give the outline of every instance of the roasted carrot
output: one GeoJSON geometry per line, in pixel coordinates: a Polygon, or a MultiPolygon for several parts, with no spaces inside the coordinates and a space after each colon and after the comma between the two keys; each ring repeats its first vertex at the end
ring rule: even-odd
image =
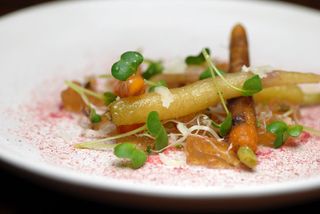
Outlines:
{"type": "MultiPolygon", "coordinates": [[[[253,100],[252,97],[237,97],[239,98],[234,98],[228,101],[228,106],[232,115],[233,121],[233,125],[229,135],[229,141],[232,145],[234,150],[236,151],[242,146],[248,146],[251,150],[256,151],[257,147],[258,139],[256,124],[256,119],[253,100]]],[[[247,38],[245,29],[242,25],[238,24],[233,29],[231,33],[230,50],[230,63],[229,72],[232,73],[239,72],[242,66],[249,66],[249,55],[247,38]]]]}
{"type": "Polygon", "coordinates": [[[145,91],[146,86],[145,86],[143,78],[140,73],[140,72],[135,73],[137,74],[132,75],[129,79],[125,81],[119,81],[118,79],[114,87],[114,92],[120,97],[127,97],[140,95],[144,93],[145,91]]]}

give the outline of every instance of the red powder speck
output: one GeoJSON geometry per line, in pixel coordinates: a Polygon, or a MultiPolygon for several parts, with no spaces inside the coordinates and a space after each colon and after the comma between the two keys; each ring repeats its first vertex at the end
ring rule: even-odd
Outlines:
{"type": "Polygon", "coordinates": [[[266,149],[264,150],[258,150],[256,153],[257,156],[260,157],[267,157],[271,155],[273,151],[272,149],[266,149]]]}
{"type": "Polygon", "coordinates": [[[150,155],[149,157],[148,155],[147,163],[155,165],[163,164],[159,156],[160,155],[150,155]]]}
{"type": "Polygon", "coordinates": [[[283,146],[278,149],[280,152],[285,152],[286,150],[283,146]]]}
{"type": "Polygon", "coordinates": [[[69,113],[64,111],[61,111],[57,112],[51,112],[48,117],[50,117],[47,119],[59,119],[64,118],[69,119],[73,119],[72,115],[69,113]]]}
{"type": "Polygon", "coordinates": [[[299,139],[302,144],[303,142],[303,144],[307,143],[310,138],[311,138],[311,134],[307,132],[302,132],[299,139]]]}
{"type": "Polygon", "coordinates": [[[311,135],[307,132],[302,132],[299,137],[295,138],[290,138],[286,141],[285,146],[291,147],[295,147],[306,144],[307,142],[308,144],[308,142],[311,137],[311,135]]]}
{"type": "Polygon", "coordinates": [[[162,152],[167,155],[171,152],[177,151],[177,148],[174,147],[171,147],[167,148],[167,149],[162,152]]]}
{"type": "Polygon", "coordinates": [[[181,167],[176,167],[175,166],[174,171],[179,174],[182,173],[183,173],[187,170],[185,168],[181,167]]]}

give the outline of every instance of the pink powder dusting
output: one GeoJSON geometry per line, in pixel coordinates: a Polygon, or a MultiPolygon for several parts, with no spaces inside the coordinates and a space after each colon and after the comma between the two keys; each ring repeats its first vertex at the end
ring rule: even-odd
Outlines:
{"type": "MultiPolygon", "coordinates": [[[[33,103],[26,104],[19,108],[19,113],[20,127],[16,130],[10,130],[14,133],[19,133],[22,140],[38,148],[42,157],[45,162],[82,173],[96,175],[138,183],[144,183],[161,185],[188,186],[219,186],[232,187],[244,185],[257,185],[299,180],[320,176],[320,139],[305,133],[301,136],[299,141],[295,141],[294,145],[289,145],[277,150],[264,147],[260,148],[257,153],[259,164],[254,172],[250,172],[242,170],[232,170],[210,169],[203,167],[188,166],[185,162],[184,152],[179,151],[169,150],[159,155],[151,155],[143,168],[136,170],[118,167],[119,160],[113,155],[111,150],[107,151],[80,150],[73,148],[73,145],[88,139],[81,137],[81,129],[78,123],[78,117],[62,110],[60,104],[60,100],[59,96],[62,85],[51,81],[51,88],[43,87],[44,91],[33,93],[33,103]]],[[[313,118],[320,118],[320,107],[310,107],[302,110],[302,123],[308,126],[320,129],[320,122],[313,118]]]]}

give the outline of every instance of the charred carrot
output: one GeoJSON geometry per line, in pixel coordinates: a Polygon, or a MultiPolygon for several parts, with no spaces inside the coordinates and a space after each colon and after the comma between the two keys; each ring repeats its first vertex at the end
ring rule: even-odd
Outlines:
{"type": "MultiPolygon", "coordinates": [[[[251,150],[256,151],[258,138],[256,126],[256,119],[253,100],[251,96],[249,97],[240,97],[232,99],[228,101],[228,106],[231,113],[233,121],[233,125],[229,135],[229,140],[233,147],[235,151],[244,146],[249,147],[251,150]]],[[[245,29],[242,25],[238,24],[233,29],[231,34],[230,49],[230,63],[229,72],[232,73],[239,72],[244,65],[249,67],[249,55],[247,38],[245,29]]]]}

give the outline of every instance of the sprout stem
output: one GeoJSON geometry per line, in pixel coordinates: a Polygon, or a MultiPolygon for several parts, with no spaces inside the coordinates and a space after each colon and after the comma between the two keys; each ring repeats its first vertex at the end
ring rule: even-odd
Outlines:
{"type": "Polygon", "coordinates": [[[320,131],[310,127],[304,126],[303,125],[303,130],[304,130],[316,136],[320,137],[320,131]]]}
{"type": "MultiPolygon", "coordinates": [[[[212,78],[215,79],[214,71],[222,78],[226,81],[214,64],[210,58],[210,57],[206,50],[204,49],[203,48],[202,53],[204,56],[209,66],[209,68],[212,78]]],[[[221,90],[218,89],[216,85],[214,85],[217,90],[219,97],[221,101],[223,107],[226,113],[229,114],[229,111],[226,105],[224,98],[223,98],[221,90]]]]}
{"type": "MultiPolygon", "coordinates": [[[[238,91],[242,92],[246,92],[247,91],[240,88],[236,87],[227,81],[217,68],[210,58],[209,54],[207,53],[205,49],[203,49],[202,52],[209,66],[209,68],[212,73],[213,69],[215,73],[230,87],[238,91]]],[[[212,76],[214,76],[213,73],[212,74],[212,76]]]]}
{"type": "Polygon", "coordinates": [[[92,90],[87,89],[80,86],[70,81],[65,81],[66,86],[67,85],[75,91],[80,94],[84,93],[88,95],[90,95],[99,99],[104,100],[104,99],[103,95],[92,91],[92,90]]]}
{"type": "Polygon", "coordinates": [[[90,146],[90,144],[95,144],[107,141],[123,138],[140,132],[146,130],[146,125],[143,126],[138,128],[134,130],[121,134],[105,138],[96,140],[95,141],[91,141],[85,142],[78,144],[75,145],[76,148],[81,148],[82,146],[83,145],[90,146]]]}
{"type": "Polygon", "coordinates": [[[158,86],[155,82],[144,79],[144,81],[147,85],[152,86],[158,86]]]}
{"type": "Polygon", "coordinates": [[[110,74],[101,74],[103,75],[99,75],[96,77],[101,78],[110,78],[114,77],[110,74]]]}

